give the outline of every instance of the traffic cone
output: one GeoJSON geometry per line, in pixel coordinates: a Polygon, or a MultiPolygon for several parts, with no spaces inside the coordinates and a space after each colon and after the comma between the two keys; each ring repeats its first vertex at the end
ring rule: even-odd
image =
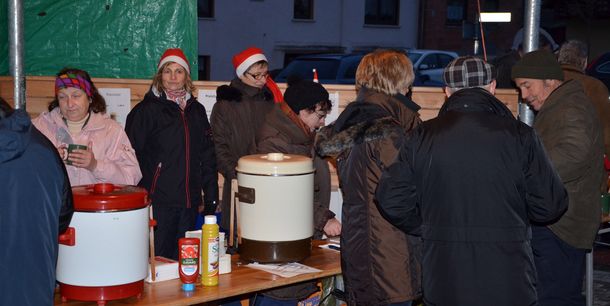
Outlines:
{"type": "Polygon", "coordinates": [[[319,83],[317,71],[314,67],[313,72],[313,82],[318,83],[319,83]]]}

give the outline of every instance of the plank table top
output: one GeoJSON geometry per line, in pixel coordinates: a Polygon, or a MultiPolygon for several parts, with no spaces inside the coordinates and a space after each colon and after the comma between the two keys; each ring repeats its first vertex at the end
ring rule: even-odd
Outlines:
{"type": "MultiPolygon", "coordinates": [[[[232,273],[219,275],[219,285],[214,287],[204,287],[197,281],[195,291],[189,292],[182,291],[180,279],[171,280],[150,284],[145,282],[143,292],[140,298],[134,297],[119,300],[107,301],[105,305],[163,305],[167,306],[190,305],[220,300],[227,298],[240,296],[283,286],[341,274],[340,253],[334,250],[324,249],[317,247],[326,241],[313,241],[312,254],[301,263],[320,270],[321,272],[303,274],[288,278],[284,278],[264,271],[246,267],[247,263],[240,261],[239,255],[232,255],[232,273]]],[[[62,302],[59,293],[55,295],[55,305],[96,305],[96,302],[72,301],[62,302]]]]}

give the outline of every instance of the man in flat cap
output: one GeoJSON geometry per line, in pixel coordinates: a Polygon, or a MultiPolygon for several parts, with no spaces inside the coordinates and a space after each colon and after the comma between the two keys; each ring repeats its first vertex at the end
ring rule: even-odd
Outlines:
{"type": "Polygon", "coordinates": [[[402,147],[397,161],[384,172],[377,193],[380,209],[388,220],[403,231],[411,233],[417,230],[419,223],[424,244],[422,269],[425,305],[536,305],[535,272],[530,243],[531,221],[544,222],[558,218],[567,206],[567,194],[533,129],[516,119],[507,107],[493,95],[495,91],[494,67],[477,57],[459,57],[450,63],[444,70],[445,92],[448,98],[437,117],[423,123],[402,147]]]}
{"type": "Polygon", "coordinates": [[[564,74],[554,55],[545,50],[536,50],[525,55],[512,67],[512,77],[520,90],[522,98],[537,112],[534,122],[534,128],[542,141],[547,153],[569,193],[569,207],[566,213],[555,222],[533,227],[532,245],[538,278],[538,294],[540,305],[584,305],[584,299],[581,293],[586,249],[591,249],[601,220],[600,195],[600,187],[604,182],[603,157],[603,139],[601,127],[595,108],[586,95],[580,82],[570,80],[563,82],[564,74]]]}

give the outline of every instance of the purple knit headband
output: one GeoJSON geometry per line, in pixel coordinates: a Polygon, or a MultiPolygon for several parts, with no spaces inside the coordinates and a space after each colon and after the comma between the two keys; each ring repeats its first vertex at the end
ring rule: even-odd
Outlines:
{"type": "Polygon", "coordinates": [[[74,74],[62,74],[57,77],[55,81],[55,94],[57,95],[58,91],[63,88],[70,87],[81,89],[86,92],[87,96],[92,99],[91,83],[81,76],[74,74]]]}

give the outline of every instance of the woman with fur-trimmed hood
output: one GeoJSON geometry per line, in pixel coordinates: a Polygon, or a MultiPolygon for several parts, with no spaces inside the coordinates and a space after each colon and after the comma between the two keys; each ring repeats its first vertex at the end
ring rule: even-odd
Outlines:
{"type": "Polygon", "coordinates": [[[230,212],[231,180],[237,177],[235,169],[240,158],[251,153],[250,149],[255,143],[255,134],[262,124],[267,113],[273,109],[274,104],[283,101],[282,93],[270,77],[268,71],[270,64],[260,48],[250,47],[233,56],[232,62],[237,76],[229,84],[217,87],[217,101],[213,107],[210,118],[215,146],[218,170],[222,175],[224,179],[220,209],[222,216],[219,224],[222,229],[230,231],[230,212]]]}
{"type": "Polygon", "coordinates": [[[420,274],[421,243],[419,238],[407,235],[393,226],[382,217],[376,205],[375,193],[382,171],[394,161],[402,144],[411,130],[421,123],[418,112],[420,107],[405,95],[410,91],[414,76],[412,64],[403,52],[387,50],[378,50],[365,56],[358,67],[356,74],[357,99],[346,107],[335,123],[324,128],[319,133],[316,142],[316,149],[320,155],[335,158],[343,197],[341,247],[342,268],[348,305],[409,305],[421,295],[420,274]]]}

